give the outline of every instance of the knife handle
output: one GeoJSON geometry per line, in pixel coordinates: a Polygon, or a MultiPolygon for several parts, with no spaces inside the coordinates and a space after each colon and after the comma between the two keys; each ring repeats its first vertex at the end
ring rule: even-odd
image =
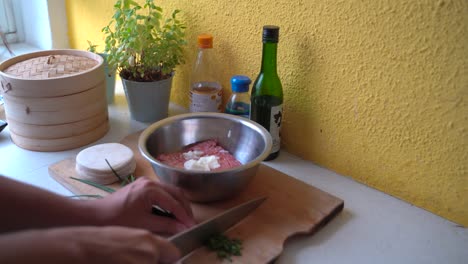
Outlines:
{"type": "Polygon", "coordinates": [[[7,126],[7,122],[6,122],[2,120],[0,120],[0,132],[7,126]]]}
{"type": "Polygon", "coordinates": [[[152,208],[152,214],[159,216],[167,217],[175,219],[174,213],[173,215],[170,211],[165,210],[162,208],[156,205],[153,205],[152,208]]]}

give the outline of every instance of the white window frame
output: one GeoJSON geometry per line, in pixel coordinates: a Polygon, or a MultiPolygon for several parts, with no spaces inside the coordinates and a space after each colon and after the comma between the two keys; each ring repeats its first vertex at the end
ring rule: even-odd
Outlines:
{"type": "MultiPolygon", "coordinates": [[[[11,50],[17,55],[39,50],[56,49],[64,49],[69,48],[69,44],[67,30],[67,24],[65,4],[65,0],[11,0],[16,27],[16,42],[11,41],[11,50]]],[[[5,47],[0,46],[0,62],[10,57],[5,47]]]]}
{"type": "MultiPolygon", "coordinates": [[[[17,36],[17,30],[15,16],[13,7],[12,0],[0,0],[0,29],[6,38],[9,44],[10,43],[14,43],[18,41],[17,36]]],[[[0,45],[3,45],[3,42],[0,42],[0,45]]]]}

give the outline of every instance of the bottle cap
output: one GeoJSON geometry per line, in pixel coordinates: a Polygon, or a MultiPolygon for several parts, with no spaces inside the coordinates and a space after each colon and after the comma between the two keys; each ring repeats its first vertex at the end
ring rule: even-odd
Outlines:
{"type": "Polygon", "coordinates": [[[279,37],[279,28],[278,26],[270,25],[265,25],[263,28],[263,43],[267,43],[265,42],[272,43],[278,43],[279,37]]]}
{"type": "Polygon", "coordinates": [[[198,47],[201,48],[212,48],[213,46],[213,36],[209,34],[200,34],[198,37],[198,47]]]}
{"type": "Polygon", "coordinates": [[[236,75],[231,78],[231,84],[233,93],[234,92],[248,92],[249,90],[249,85],[251,82],[250,78],[246,77],[248,76],[238,75],[236,75]]]}

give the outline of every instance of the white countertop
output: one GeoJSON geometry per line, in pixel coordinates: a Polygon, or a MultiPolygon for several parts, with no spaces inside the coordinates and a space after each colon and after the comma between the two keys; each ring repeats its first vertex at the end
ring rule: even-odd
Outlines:
{"type": "MultiPolygon", "coordinates": [[[[312,236],[295,237],[287,241],[284,252],[275,262],[279,264],[300,263],[422,263],[468,263],[468,229],[386,194],[359,183],[283,151],[278,158],[265,164],[345,200],[344,210],[325,227],[312,236]]],[[[8,126],[0,135],[0,174],[50,190],[63,195],[72,195],[69,191],[50,177],[48,173],[48,166],[63,159],[75,156],[83,148],[59,152],[35,152],[22,149],[13,144],[9,137],[8,126]]],[[[147,124],[140,123],[130,119],[124,96],[118,88],[116,96],[116,103],[109,106],[109,112],[111,128],[107,135],[95,143],[118,142],[127,135],[145,128],[147,124]]],[[[170,114],[176,114],[184,110],[172,104],[170,114]]],[[[0,119],[4,119],[3,109],[0,105],[0,119]]]]}

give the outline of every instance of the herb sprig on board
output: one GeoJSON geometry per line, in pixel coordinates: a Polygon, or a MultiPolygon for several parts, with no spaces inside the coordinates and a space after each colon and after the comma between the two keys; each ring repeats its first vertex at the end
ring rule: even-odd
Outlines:
{"type": "MultiPolygon", "coordinates": [[[[108,193],[112,193],[116,191],[115,189],[89,180],[72,177],[69,177],[72,179],[94,187],[99,189],[108,193]]],[[[122,187],[130,183],[135,181],[136,179],[133,174],[123,178],[119,176],[117,172],[113,168],[110,164],[107,159],[104,159],[114,174],[119,180],[122,187]]],[[[175,217],[171,212],[164,209],[154,204],[151,209],[153,214],[166,217],[175,218],[175,217]]],[[[83,197],[92,198],[97,198],[99,199],[104,197],[100,195],[92,195],[86,194],[84,195],[73,195],[68,198],[79,198],[83,197]]]]}
{"type": "Polygon", "coordinates": [[[69,177],[72,179],[89,185],[99,189],[108,193],[112,193],[116,191],[114,189],[107,186],[103,185],[100,184],[89,180],[72,177],[69,177]]]}
{"type": "MultiPolygon", "coordinates": [[[[115,192],[115,189],[89,180],[72,177],[69,177],[72,179],[89,185],[99,189],[108,193],[112,193],[115,192]]],[[[136,180],[136,179],[133,174],[131,174],[126,177],[122,177],[118,175],[118,174],[110,164],[108,160],[106,158],[105,160],[106,162],[115,176],[116,176],[122,187],[123,186],[124,186],[136,180]]],[[[70,197],[71,198],[81,197],[98,198],[102,198],[102,196],[96,195],[75,195],[70,197]]]]}
{"type": "Polygon", "coordinates": [[[121,184],[121,186],[124,186],[136,180],[133,174],[128,175],[128,176],[123,178],[118,175],[118,174],[110,164],[108,160],[106,158],[105,160],[111,170],[118,179],[121,184]]]}
{"type": "Polygon", "coordinates": [[[241,256],[242,245],[242,241],[238,239],[232,239],[222,234],[215,234],[208,239],[205,244],[209,249],[216,252],[218,258],[223,259],[227,259],[232,262],[232,256],[241,256]]]}

